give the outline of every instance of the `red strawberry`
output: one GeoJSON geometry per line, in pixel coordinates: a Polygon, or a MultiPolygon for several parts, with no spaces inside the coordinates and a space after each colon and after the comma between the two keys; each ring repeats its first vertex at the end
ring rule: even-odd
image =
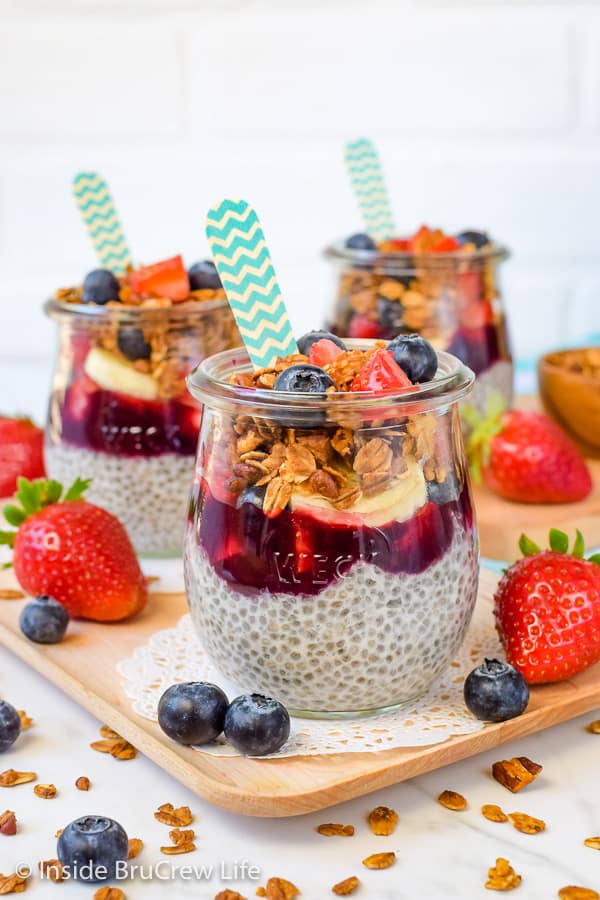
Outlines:
{"type": "Polygon", "coordinates": [[[63,604],[71,616],[103,621],[115,621],[127,618],[140,611],[147,602],[147,584],[128,536],[120,521],[106,511],[81,499],[90,482],[77,479],[61,501],[62,487],[57,481],[32,481],[19,477],[17,499],[22,506],[8,505],[4,511],[7,522],[18,530],[0,532],[0,542],[12,547],[15,574],[23,590],[32,595],[50,595],[63,604]]]}
{"type": "Polygon", "coordinates": [[[15,419],[17,418],[0,417],[0,497],[10,497],[17,488],[17,477],[34,478],[45,476],[43,457],[43,430],[35,426],[33,422],[27,418],[15,419]]]}
{"type": "Polygon", "coordinates": [[[459,242],[452,236],[443,236],[435,241],[429,250],[433,253],[443,253],[457,251],[460,247],[459,242]]]}
{"type": "Polygon", "coordinates": [[[337,344],[326,338],[324,338],[310,345],[309,358],[311,364],[324,368],[328,364],[334,361],[337,356],[343,351],[337,344]]]}
{"type": "Polygon", "coordinates": [[[579,501],[588,496],[592,489],[591,475],[583,458],[574,444],[558,425],[541,413],[511,410],[503,414],[497,410],[483,420],[468,409],[465,414],[466,422],[474,429],[469,439],[467,449],[472,472],[476,481],[481,472],[488,486],[506,499],[528,503],[555,503],[579,501]]]}
{"type": "Polygon", "coordinates": [[[134,292],[141,295],[170,298],[174,302],[186,300],[190,292],[189,278],[180,255],[172,258],[147,266],[140,268],[129,273],[129,282],[134,292]]]}
{"type": "Polygon", "coordinates": [[[350,338],[365,339],[377,338],[381,336],[381,330],[378,323],[361,315],[354,315],[350,321],[348,328],[348,335],[350,338]]]}
{"type": "Polygon", "coordinates": [[[351,391],[380,391],[400,388],[413,387],[412,383],[408,377],[395,361],[391,353],[387,349],[383,348],[376,351],[367,361],[351,384],[351,391]]]}
{"type": "Polygon", "coordinates": [[[519,546],[526,557],[519,560],[507,570],[499,584],[494,598],[496,625],[509,662],[518,669],[530,684],[564,681],[600,660],[600,554],[584,560],[584,540],[578,531],[572,554],[568,553],[568,536],[559,531],[550,530],[550,550],[543,551],[522,534],[519,546]]]}

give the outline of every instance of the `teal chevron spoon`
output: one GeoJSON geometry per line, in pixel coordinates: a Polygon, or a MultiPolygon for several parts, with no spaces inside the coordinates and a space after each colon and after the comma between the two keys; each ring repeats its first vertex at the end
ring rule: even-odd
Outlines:
{"type": "Polygon", "coordinates": [[[206,222],[206,232],[213,258],[248,353],[255,368],[269,367],[277,357],[297,353],[298,349],[259,219],[253,207],[243,200],[224,199],[209,210],[206,222]]]}
{"type": "Polygon", "coordinates": [[[366,232],[377,241],[387,240],[395,235],[396,231],[391,208],[390,200],[377,151],[370,140],[362,138],[347,143],[345,149],[345,160],[352,185],[364,222],[366,232]]]}
{"type": "Polygon", "coordinates": [[[73,178],[73,193],[101,266],[117,274],[123,274],[132,263],[132,259],[114,203],[106,182],[96,172],[80,172],[73,178]]]}

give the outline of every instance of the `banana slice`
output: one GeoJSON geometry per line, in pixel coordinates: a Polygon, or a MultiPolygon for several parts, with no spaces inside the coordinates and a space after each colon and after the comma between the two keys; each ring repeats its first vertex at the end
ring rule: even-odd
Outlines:
{"type": "Polygon", "coordinates": [[[118,358],[107,350],[95,347],[89,352],[84,363],[84,372],[103,389],[125,394],[139,399],[150,400],[158,399],[158,384],[151,375],[137,371],[132,364],[118,358]]]}
{"type": "Polygon", "coordinates": [[[308,496],[297,493],[292,496],[292,508],[306,511],[315,510],[315,515],[318,515],[317,510],[325,512],[324,518],[330,521],[351,524],[354,519],[368,526],[379,527],[395,520],[399,522],[405,521],[427,502],[427,488],[423,473],[418,463],[410,462],[406,473],[382,493],[371,497],[362,497],[353,506],[342,511],[336,510],[324,497],[308,496]]]}

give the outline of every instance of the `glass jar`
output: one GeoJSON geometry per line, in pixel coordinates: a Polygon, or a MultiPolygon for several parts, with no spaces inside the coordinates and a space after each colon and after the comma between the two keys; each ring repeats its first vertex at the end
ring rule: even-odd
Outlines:
{"type": "Polygon", "coordinates": [[[45,312],[57,322],[59,332],[58,351],[49,405],[45,445],[45,460],[48,476],[68,484],[77,476],[93,479],[86,498],[119,517],[139,554],[170,556],[182,553],[186,504],[189,497],[201,412],[186,390],[185,377],[204,357],[241,343],[227,300],[140,307],[66,303],[52,298],[46,303],[45,312]]]}
{"type": "Polygon", "coordinates": [[[406,252],[383,253],[376,251],[348,249],[342,241],[328,246],[325,256],[335,263],[337,292],[327,329],[342,337],[391,339],[401,333],[419,333],[438,350],[446,351],[460,358],[478,377],[468,403],[483,413],[494,394],[507,408],[512,402],[513,367],[504,309],[498,278],[498,265],[510,255],[505,247],[494,245],[477,250],[446,253],[424,253],[416,256],[406,252]]]}
{"type": "MultiPolygon", "coordinates": [[[[440,353],[437,379],[407,391],[381,393],[294,394],[240,387],[229,383],[231,373],[252,371],[244,351],[223,352],[205,361],[187,380],[192,394],[204,407],[184,556],[186,586],[193,622],[211,660],[241,691],[256,691],[278,698],[297,715],[325,717],[354,716],[390,708],[415,699],[445,670],[463,641],[476,598],[478,579],[478,547],[457,403],[471,388],[474,374],[450,354],[440,353]]],[[[349,346],[366,349],[372,342],[349,341],[349,346]]]]}

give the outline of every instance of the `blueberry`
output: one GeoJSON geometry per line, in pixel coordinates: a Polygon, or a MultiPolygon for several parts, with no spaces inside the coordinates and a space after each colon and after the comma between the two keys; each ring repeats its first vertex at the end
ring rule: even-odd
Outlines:
{"type": "Polygon", "coordinates": [[[110,301],[119,301],[120,284],[117,278],[111,271],[104,269],[96,269],[87,274],[83,283],[82,299],[84,303],[93,303],[99,305],[103,305],[110,301]]]}
{"type": "Polygon", "coordinates": [[[188,745],[209,743],[221,734],[228,705],[228,700],[224,692],[216,685],[205,682],[190,682],[173,685],[164,692],[159,701],[158,712],[159,725],[168,736],[180,744],[188,745]]]}
{"type": "Polygon", "coordinates": [[[388,348],[392,353],[396,362],[413,383],[421,383],[429,381],[434,377],[437,370],[438,364],[436,352],[430,343],[416,333],[408,335],[399,335],[390,342],[388,348]]]}
{"type": "Polygon", "coordinates": [[[149,359],[151,355],[151,346],[145,340],[143,331],[140,328],[128,326],[121,326],[118,331],[117,338],[117,342],[119,349],[127,359],[132,361],[149,359]]]}
{"type": "Polygon", "coordinates": [[[443,482],[431,481],[427,482],[428,499],[432,502],[441,505],[458,500],[461,492],[461,483],[454,472],[449,472],[443,482]]]}
{"type": "Polygon", "coordinates": [[[330,376],[320,367],[306,364],[298,364],[283,370],[277,377],[273,389],[277,391],[283,391],[301,393],[323,393],[335,384],[330,376]]]}
{"type": "Polygon", "coordinates": [[[69,620],[69,615],[64,606],[52,597],[44,596],[38,596],[27,604],[22,610],[19,621],[20,628],[24,635],[31,641],[42,644],[53,644],[61,642],[65,634],[69,620]]]}
{"type": "Polygon", "coordinates": [[[206,260],[201,262],[196,263],[189,268],[188,274],[191,290],[209,289],[216,290],[222,288],[222,284],[214,262],[211,260],[206,260]]]}
{"type": "Polygon", "coordinates": [[[403,328],[404,322],[404,310],[401,302],[380,296],[377,299],[377,310],[378,320],[385,332],[395,335],[403,328]]]}
{"type": "Polygon", "coordinates": [[[330,332],[318,330],[314,330],[307,333],[298,339],[297,343],[299,352],[304,355],[308,355],[313,344],[321,340],[326,339],[332,342],[342,350],[344,351],[348,349],[343,340],[336,335],[330,332]]]}
{"type": "Polygon", "coordinates": [[[484,721],[501,722],[521,715],[526,709],[529,699],[529,688],[523,676],[511,665],[503,661],[485,659],[484,663],[472,671],[465,680],[464,689],[465,704],[476,718],[484,721]]]}
{"type": "Polygon", "coordinates": [[[113,879],[121,867],[116,864],[128,860],[128,836],[120,824],[108,817],[88,814],[68,824],[58,839],[57,850],[58,857],[63,867],[67,868],[70,877],[82,881],[100,881],[113,879]]]}
{"type": "Polygon", "coordinates": [[[19,736],[21,731],[21,720],[17,711],[11,704],[6,701],[0,700],[0,752],[6,751],[12,746],[19,736]]]}
{"type": "Polygon", "coordinates": [[[262,486],[250,485],[243,490],[242,490],[238,496],[236,503],[236,508],[239,508],[247,503],[253,504],[258,509],[262,510],[266,491],[266,485],[262,486]]]}
{"type": "Polygon", "coordinates": [[[376,250],[376,244],[370,236],[364,233],[357,233],[348,238],[345,243],[346,248],[355,250],[370,251],[376,250]]]}
{"type": "Polygon", "coordinates": [[[240,752],[248,756],[263,756],[277,752],[287,741],[290,731],[290,717],[284,706],[278,701],[256,694],[240,696],[233,700],[228,709],[225,717],[224,734],[228,741],[240,752]]]}
{"type": "Polygon", "coordinates": [[[484,232],[480,232],[475,230],[467,230],[462,232],[456,236],[456,240],[462,245],[467,244],[474,244],[477,249],[480,249],[490,243],[488,235],[484,232]]]}

